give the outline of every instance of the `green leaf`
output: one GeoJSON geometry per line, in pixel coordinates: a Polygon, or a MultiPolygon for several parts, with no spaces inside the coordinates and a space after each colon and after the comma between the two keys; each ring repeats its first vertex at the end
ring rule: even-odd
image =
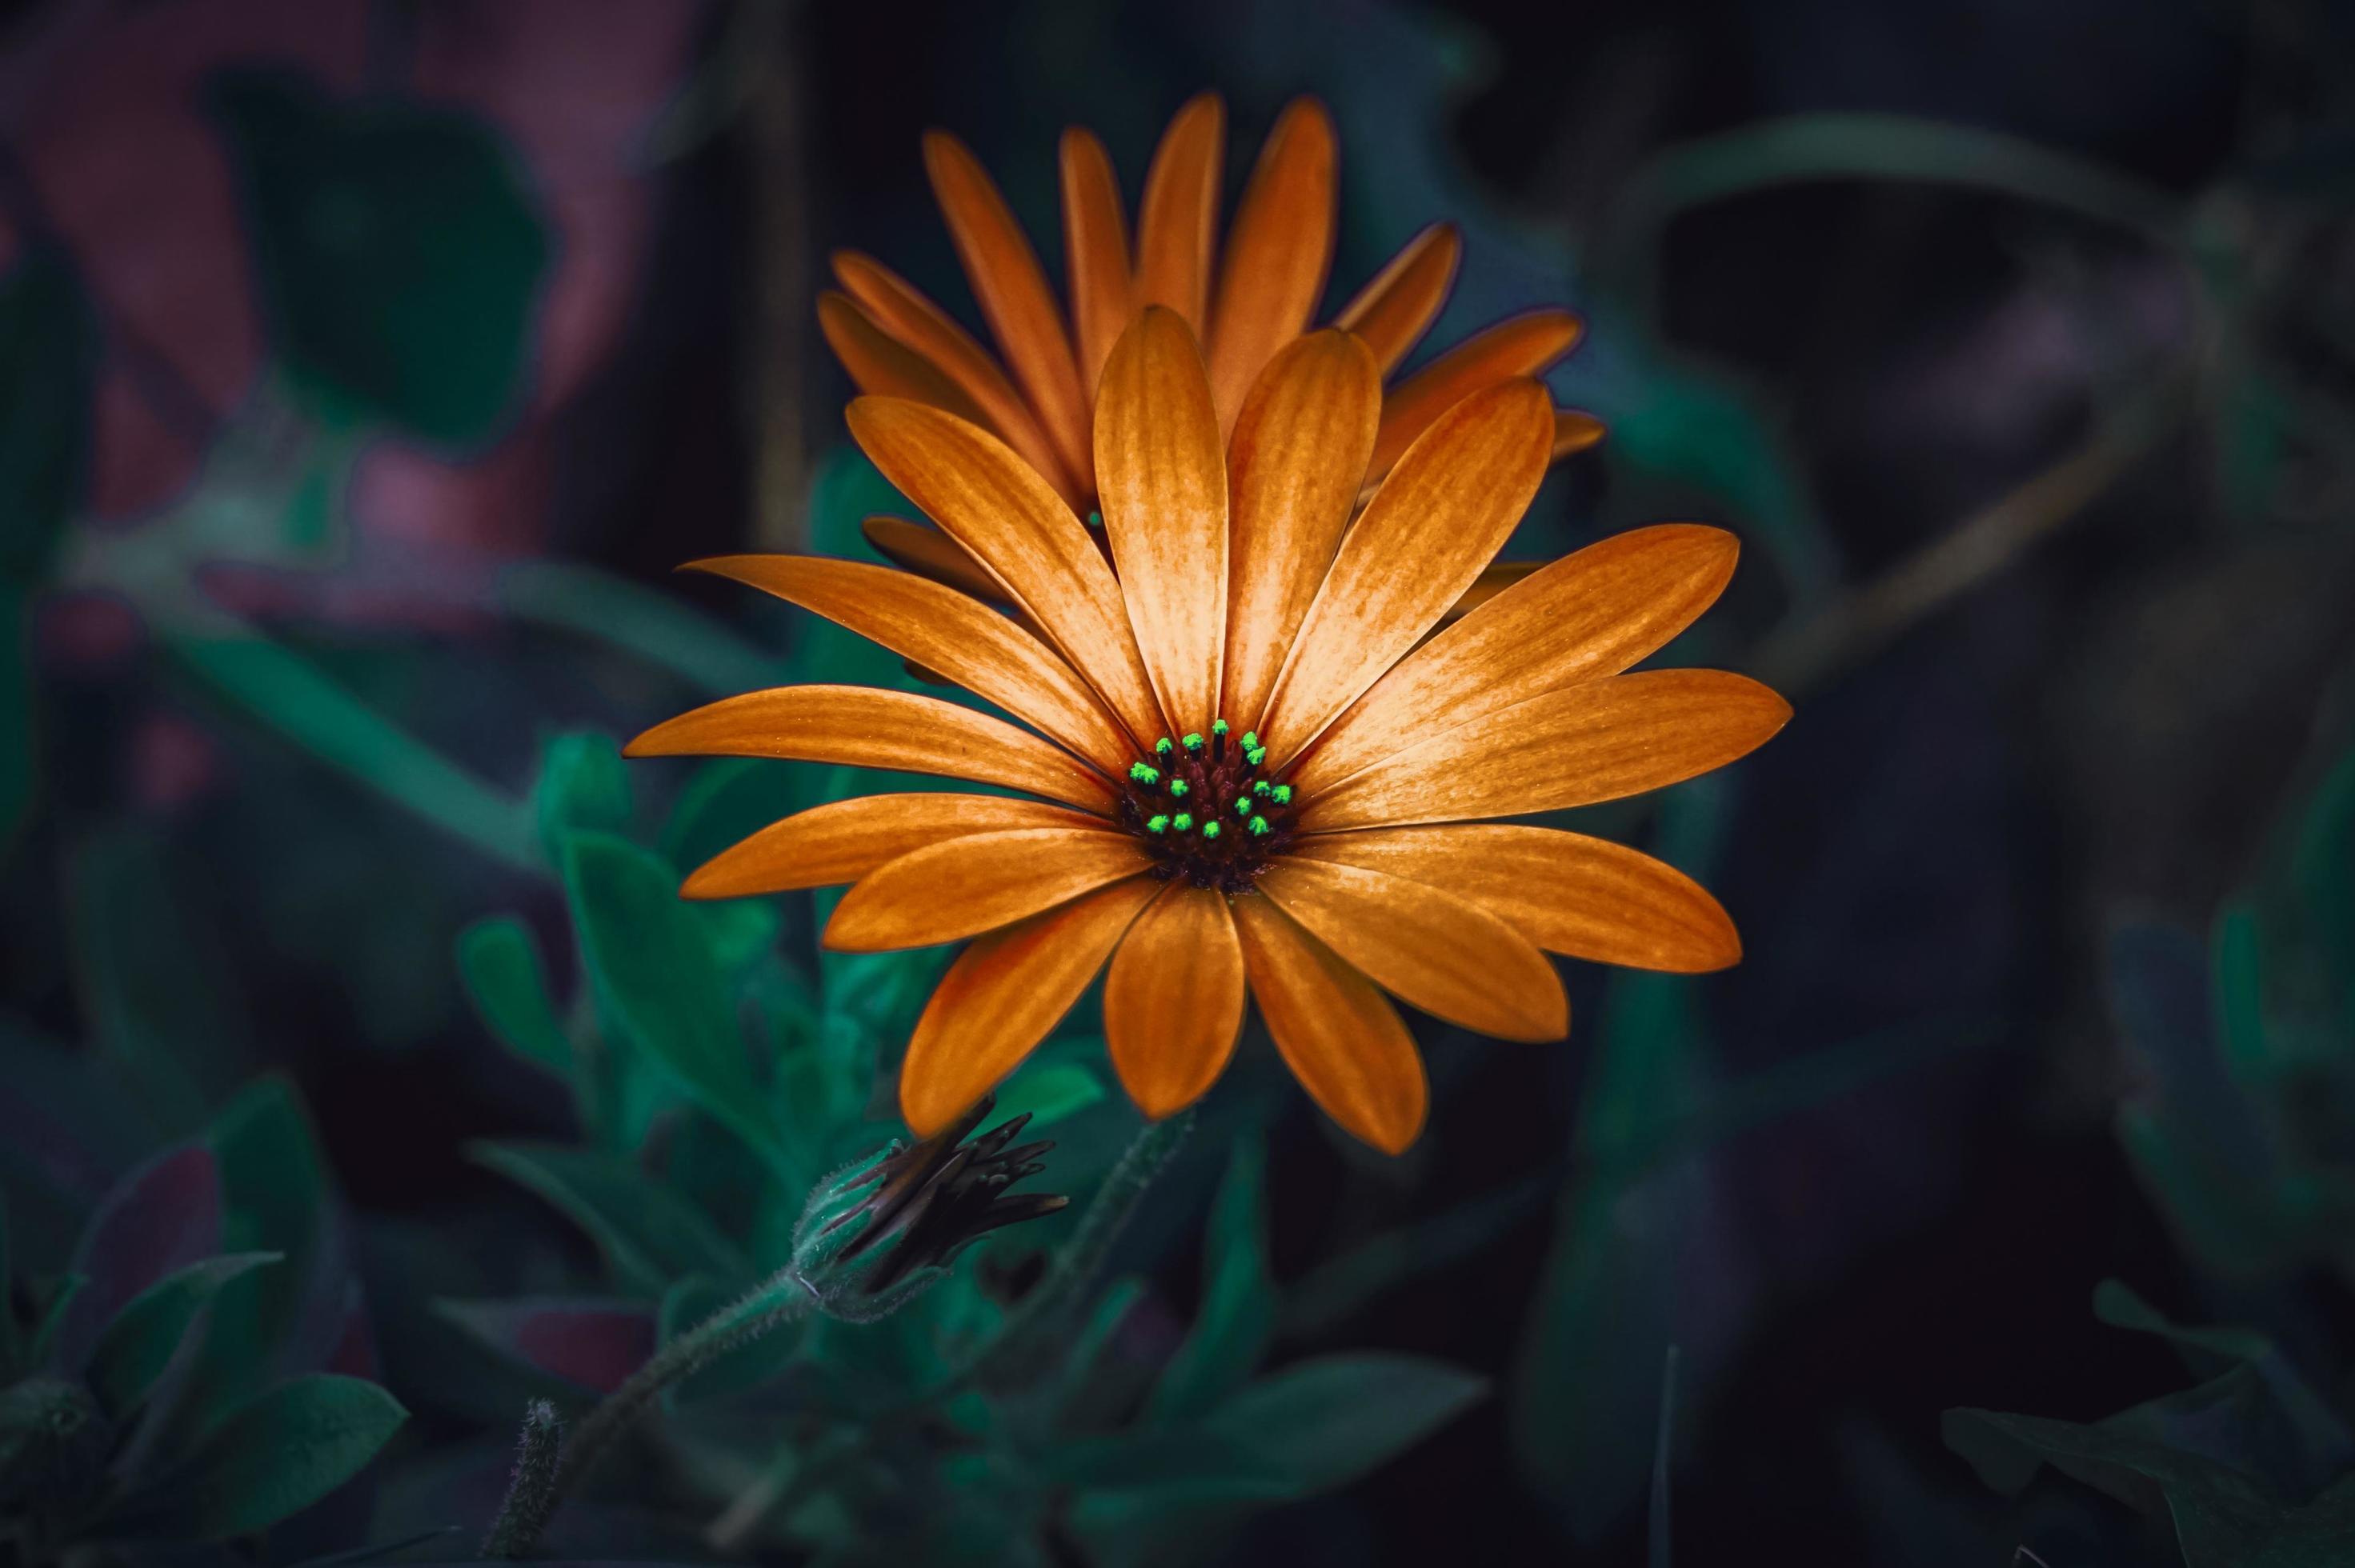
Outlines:
{"type": "Polygon", "coordinates": [[[1254,1136],[1239,1141],[1210,1213],[1205,1239],[1205,1278],[1201,1311],[1156,1385],[1150,1409],[1155,1420],[1178,1423],[1201,1415],[1241,1386],[1256,1369],[1274,1331],[1277,1297],[1269,1263],[1263,1194],[1265,1159],[1263,1140],[1254,1136]]]}
{"type": "Polygon", "coordinates": [[[222,1328],[236,1325],[253,1337],[247,1348],[255,1366],[265,1365],[273,1349],[286,1345],[322,1294],[338,1300],[348,1281],[325,1276],[329,1205],[326,1164],[309,1118],[293,1086],[275,1076],[261,1079],[240,1093],[217,1118],[208,1137],[219,1162],[227,1212],[224,1234],[229,1245],[242,1250],[270,1250],[283,1254],[286,1265],[230,1283],[217,1316],[222,1328]],[[250,1311],[232,1311],[230,1302],[250,1293],[250,1311]]]}
{"type": "Polygon", "coordinates": [[[1289,1482],[1295,1496],[1347,1486],[1401,1454],[1460,1414],[1487,1392],[1486,1380],[1433,1360],[1391,1353],[1359,1353],[1322,1357],[1294,1365],[1238,1392],[1202,1424],[1209,1433],[1251,1453],[1289,1482]]]}
{"type": "Polygon", "coordinates": [[[66,522],[80,503],[88,467],[93,388],[100,344],[95,317],[88,299],[66,258],[50,249],[24,247],[20,235],[20,260],[0,281],[0,583],[35,584],[46,574],[66,522]]]}
{"type": "Polygon", "coordinates": [[[549,246],[511,155],[481,122],[450,111],[391,99],[344,104],[290,74],[234,70],[213,79],[209,105],[241,181],[261,290],[281,355],[300,381],[332,402],[432,442],[467,445],[488,440],[521,389],[527,360],[531,308],[549,260],[549,246]]]}
{"type": "Polygon", "coordinates": [[[408,1414],[388,1392],[361,1379],[317,1373],[282,1383],[242,1406],[200,1441],[186,1460],[131,1505],[119,1523],[139,1533],[166,1535],[191,1541],[218,1541],[260,1531],[313,1504],[359,1472],[387,1443],[408,1414]]]}
{"type": "Polygon", "coordinates": [[[1028,1112],[1033,1119],[1028,1131],[1048,1127],[1103,1101],[1106,1093],[1102,1080],[1094,1071],[1081,1063],[1033,1064],[1019,1070],[997,1090],[992,1116],[993,1124],[1028,1112]]]}
{"type": "Polygon", "coordinates": [[[636,1294],[656,1297],[683,1276],[706,1275],[732,1282],[750,1273],[746,1260],[705,1215],[670,1189],[628,1165],[605,1155],[549,1145],[478,1144],[471,1149],[474,1159],[544,1199],[581,1227],[597,1245],[620,1284],[636,1294]]]}
{"type": "Polygon", "coordinates": [[[747,836],[793,812],[795,798],[790,776],[793,770],[762,758],[724,758],[698,768],[680,791],[664,828],[659,847],[674,865],[695,868],[747,836]]]}
{"type": "Polygon", "coordinates": [[[705,919],[677,896],[675,874],[658,856],[611,834],[581,832],[568,838],[560,862],[582,960],[601,1000],[630,1044],[663,1067],[677,1086],[763,1154],[782,1162],[785,1154],[765,1116],[705,919]]]}
{"type": "Polygon", "coordinates": [[[573,1046],[550,997],[542,963],[528,928],[516,916],[505,915],[480,919],[462,931],[457,940],[457,962],[465,991],[485,1027],[509,1052],[545,1067],[570,1082],[575,1068],[573,1046]]]}
{"type": "Polygon", "coordinates": [[[282,1261],[282,1254],[251,1251],[212,1257],[182,1269],[157,1282],[131,1301],[101,1333],[87,1370],[88,1382],[110,1416],[118,1421],[138,1410],[155,1390],[206,1308],[213,1302],[227,1283],[257,1267],[282,1261]]]}
{"type": "Polygon", "coordinates": [[[581,830],[625,833],[631,824],[634,803],[628,773],[618,746],[610,736],[595,732],[565,732],[550,737],[541,747],[539,776],[533,789],[532,800],[542,846],[551,866],[559,863],[562,842],[570,832],[581,830]]]}

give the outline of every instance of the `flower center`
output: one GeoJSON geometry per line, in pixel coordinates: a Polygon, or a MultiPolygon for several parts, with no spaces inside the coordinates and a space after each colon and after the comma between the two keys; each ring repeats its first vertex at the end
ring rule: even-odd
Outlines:
{"type": "Polygon", "coordinates": [[[1118,810],[1119,821],[1144,842],[1158,862],[1155,874],[1167,880],[1183,875],[1196,886],[1246,893],[1272,857],[1288,846],[1294,835],[1298,806],[1292,788],[1263,777],[1267,752],[1252,731],[1231,736],[1226,721],[1219,718],[1207,735],[1193,732],[1178,740],[1161,736],[1152,754],[1130,768],[1118,810]]]}

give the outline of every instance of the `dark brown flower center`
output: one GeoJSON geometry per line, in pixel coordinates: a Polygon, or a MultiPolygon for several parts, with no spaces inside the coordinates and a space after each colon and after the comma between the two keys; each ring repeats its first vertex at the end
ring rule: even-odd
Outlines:
{"type": "Polygon", "coordinates": [[[1233,736],[1221,718],[1205,734],[1159,738],[1153,754],[1131,766],[1118,810],[1121,822],[1142,840],[1156,859],[1156,874],[1167,879],[1183,876],[1197,886],[1237,893],[1249,891],[1259,874],[1294,838],[1299,804],[1291,787],[1265,778],[1266,751],[1253,732],[1233,736]]]}

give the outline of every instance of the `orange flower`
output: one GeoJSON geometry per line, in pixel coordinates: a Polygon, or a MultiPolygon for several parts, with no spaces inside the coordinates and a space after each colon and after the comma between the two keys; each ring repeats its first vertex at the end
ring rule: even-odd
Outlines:
{"type": "MultiPolygon", "coordinates": [[[[1301,98],[1280,115],[1236,212],[1220,264],[1212,263],[1224,154],[1224,105],[1214,93],[1188,101],[1169,124],[1146,175],[1134,253],[1115,175],[1101,141],[1082,128],[1066,131],[1060,148],[1069,313],[1058,302],[1036,253],[986,172],[960,141],[937,130],[923,137],[925,165],[975,296],[1002,354],[1005,367],[935,304],[872,258],[847,250],[833,258],[842,291],[824,294],[818,306],[823,333],[863,392],[912,398],[961,416],[1003,439],[1082,516],[1096,505],[1101,473],[1089,417],[1113,343],[1147,306],[1173,309],[1202,342],[1221,432],[1232,430],[1249,389],[1273,355],[1306,330],[1325,291],[1335,241],[1337,150],[1335,128],[1321,103],[1301,98]]],[[[1475,335],[1386,394],[1367,479],[1378,480],[1423,431],[1462,397],[1510,376],[1536,375],[1571,351],[1581,323],[1568,313],[1547,309],[1511,318],[1475,335]]],[[[1362,338],[1384,376],[1401,361],[1440,312],[1454,281],[1461,244],[1450,224],[1425,228],[1339,311],[1333,323],[1362,338]]],[[[888,530],[874,542],[910,568],[938,576],[964,565],[938,535],[913,540],[888,530]]],[[[1581,450],[1600,439],[1603,427],[1589,415],[1566,409],[1554,414],[1553,456],[1581,450]]]]}
{"type": "Polygon", "coordinates": [[[1730,578],[1737,546],[1723,531],[1681,524],[1636,529],[1540,567],[1425,640],[1512,532],[1547,469],[1555,420],[1543,387],[1526,377],[1497,382],[1446,409],[1403,453],[1360,514],[1355,504],[1382,418],[1378,360],[1356,334],[1322,330],[1278,351],[1222,440],[1212,380],[1182,318],[1150,307],[1107,355],[1092,435],[1111,561],[1057,491],[1006,443],[967,420],[912,399],[867,396],[849,408],[850,430],[874,463],[975,559],[1016,618],[916,575],[854,562],[758,555],[698,563],[839,622],[987,700],[1031,728],[926,695],[832,684],[782,688],[723,700],[655,727],[630,753],[747,755],[888,768],[999,785],[1030,798],[900,793],[840,800],[778,821],[696,871],[685,894],[713,898],[850,883],[824,934],[831,948],[880,951],[978,938],[951,966],[913,1031],[900,1083],[902,1111],[920,1135],[945,1127],[1014,1068],[1107,967],[1103,1019],[1114,1066],[1139,1107],[1157,1118],[1193,1103],[1223,1070],[1253,993],[1276,1045],[1309,1093],[1351,1133],[1390,1152],[1412,1143],[1424,1118],[1425,1080],[1410,1034],[1383,991],[1471,1030],[1527,1041],[1564,1035],[1568,1002],[1547,952],[1689,972],[1734,962],[1740,944],[1721,906],[1683,874],[1641,853],[1577,833],[1478,820],[1551,810],[1653,789],[1726,764],[1764,741],[1789,715],[1779,696],[1743,676],[1701,670],[1622,673],[1693,620],[1730,578]]]}

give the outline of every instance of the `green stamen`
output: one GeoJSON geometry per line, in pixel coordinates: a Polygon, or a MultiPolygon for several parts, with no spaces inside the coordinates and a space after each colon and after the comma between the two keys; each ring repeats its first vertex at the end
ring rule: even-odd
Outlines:
{"type": "Polygon", "coordinates": [[[1166,832],[1170,824],[1171,818],[1166,814],[1157,814],[1148,818],[1145,825],[1149,833],[1160,834],[1166,832]]]}
{"type": "Polygon", "coordinates": [[[1201,829],[1202,836],[1207,840],[1213,840],[1219,837],[1221,832],[1221,824],[1216,820],[1206,821],[1201,829]]]}
{"type": "Polygon", "coordinates": [[[1168,791],[1172,797],[1181,798],[1188,794],[1189,787],[1184,779],[1172,779],[1168,786],[1168,791]]]}
{"type": "Polygon", "coordinates": [[[1156,741],[1155,747],[1156,755],[1166,759],[1171,755],[1174,749],[1174,742],[1166,735],[1156,741]]]}
{"type": "Polygon", "coordinates": [[[1272,786],[1265,780],[1254,780],[1252,786],[1252,793],[1257,796],[1265,797],[1271,793],[1272,786]]]}
{"type": "Polygon", "coordinates": [[[1157,768],[1141,761],[1132,765],[1129,773],[1131,779],[1141,785],[1150,786],[1158,780],[1160,774],[1157,768]]]}
{"type": "Polygon", "coordinates": [[[1263,764],[1266,755],[1266,748],[1259,747],[1248,747],[1245,751],[1245,758],[1250,766],[1256,768],[1263,764]]]}
{"type": "Polygon", "coordinates": [[[1293,791],[1289,785],[1276,785],[1270,790],[1270,797],[1276,805],[1282,806],[1290,804],[1293,791]]]}
{"type": "Polygon", "coordinates": [[[1181,832],[1191,831],[1193,824],[1193,817],[1188,813],[1180,812],[1170,820],[1170,826],[1176,831],[1181,832]]]}
{"type": "Polygon", "coordinates": [[[1252,811],[1252,801],[1249,796],[1237,797],[1233,804],[1235,814],[1239,817],[1248,817],[1252,811]]]}
{"type": "Polygon", "coordinates": [[[1254,836],[1263,836],[1272,831],[1270,825],[1264,816],[1255,814],[1249,820],[1249,830],[1254,836]]]}
{"type": "Polygon", "coordinates": [[[1190,753],[1198,753],[1202,750],[1205,743],[1203,736],[1197,731],[1186,735],[1181,743],[1186,750],[1190,753]]]}
{"type": "Polygon", "coordinates": [[[1229,732],[1230,726],[1223,718],[1214,719],[1211,728],[1211,734],[1216,736],[1224,737],[1229,732]]]}
{"type": "Polygon", "coordinates": [[[1241,739],[1241,745],[1248,751],[1257,749],[1261,747],[1255,731],[1245,731],[1241,739]]]}

